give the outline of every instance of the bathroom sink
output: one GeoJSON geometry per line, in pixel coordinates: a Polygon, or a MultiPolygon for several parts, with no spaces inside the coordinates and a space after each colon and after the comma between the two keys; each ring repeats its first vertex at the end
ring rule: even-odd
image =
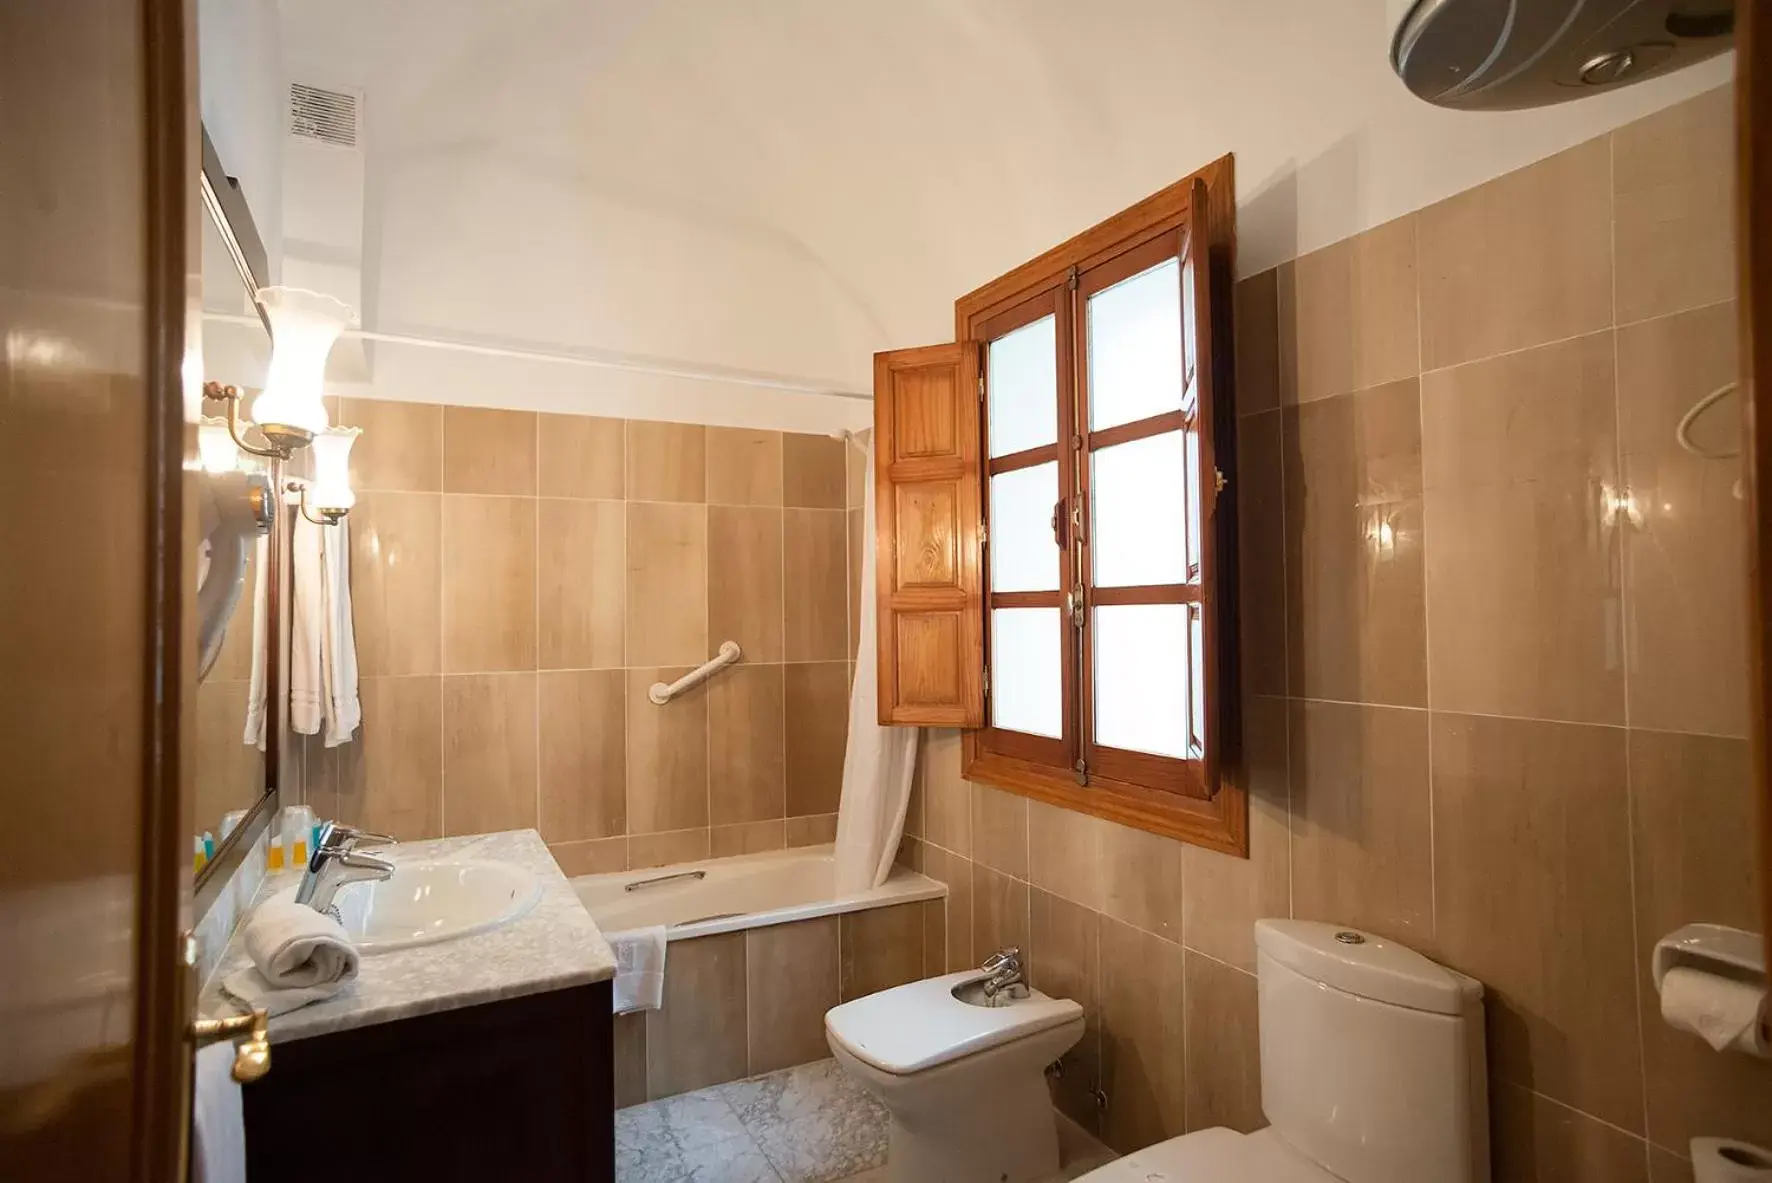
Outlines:
{"type": "Polygon", "coordinates": [[[343,925],[365,955],[454,939],[498,927],[525,915],[538,901],[542,886],[533,874],[519,867],[498,862],[455,860],[397,864],[391,879],[350,884],[340,889],[334,901],[343,925]]]}

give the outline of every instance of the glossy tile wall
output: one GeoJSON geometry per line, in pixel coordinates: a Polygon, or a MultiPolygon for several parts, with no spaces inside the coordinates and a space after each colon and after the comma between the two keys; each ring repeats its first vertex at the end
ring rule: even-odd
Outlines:
{"type": "Polygon", "coordinates": [[[354,399],[340,405],[339,420],[366,429],[353,457],[352,584],[364,720],[360,741],[329,752],[310,740],[303,761],[305,797],[321,814],[409,839],[536,826],[569,876],[830,841],[834,834],[846,724],[851,645],[848,547],[851,447],[836,438],[715,427],[354,399]],[[647,690],[709,659],[726,639],[740,643],[743,661],[662,707],[650,703],[647,690]]]}
{"type": "MultiPolygon", "coordinates": [[[[957,734],[930,734],[905,859],[949,884],[948,965],[958,968],[1005,942],[1027,946],[1037,983],[1083,1000],[1092,1025],[1059,1086],[1062,1104],[1121,1151],[1206,1125],[1262,1125],[1252,920],[1282,914],[1352,923],[1399,939],[1486,982],[1497,1180],[1684,1180],[1691,1136],[1720,1133],[1772,1144],[1772,1065],[1718,1054],[1663,1024],[1648,970],[1654,940],[1689,920],[1758,928],[1748,766],[1742,504],[1733,494],[1737,463],[1695,459],[1674,442],[1685,409],[1736,374],[1730,224],[1731,92],[1722,89],[1238,284],[1239,481],[1251,859],[1238,861],[964,782],[957,734]]],[[[1697,430],[1712,445],[1733,439],[1733,402],[1697,430]]]]}

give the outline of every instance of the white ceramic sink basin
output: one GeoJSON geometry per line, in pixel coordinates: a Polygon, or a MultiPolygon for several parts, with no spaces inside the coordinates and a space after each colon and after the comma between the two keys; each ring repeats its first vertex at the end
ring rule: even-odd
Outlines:
{"type": "Polygon", "coordinates": [[[370,954],[449,940],[498,927],[525,915],[538,901],[542,886],[533,874],[519,867],[499,862],[452,860],[397,864],[392,877],[385,881],[352,883],[340,889],[334,899],[342,923],[363,953],[370,954]]]}

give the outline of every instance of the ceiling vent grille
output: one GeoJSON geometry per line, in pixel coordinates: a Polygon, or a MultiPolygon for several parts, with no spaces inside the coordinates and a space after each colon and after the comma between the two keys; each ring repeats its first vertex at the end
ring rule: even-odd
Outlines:
{"type": "Polygon", "coordinates": [[[293,82],[290,87],[290,133],[295,137],[344,148],[355,148],[358,143],[359,97],[352,93],[293,82]]]}

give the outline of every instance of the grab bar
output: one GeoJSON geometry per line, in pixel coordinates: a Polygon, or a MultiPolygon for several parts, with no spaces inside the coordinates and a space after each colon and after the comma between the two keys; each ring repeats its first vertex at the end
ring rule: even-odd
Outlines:
{"type": "Polygon", "coordinates": [[[697,870],[669,874],[632,882],[624,885],[624,892],[632,892],[642,888],[660,885],[681,880],[700,880],[706,878],[706,870],[697,870]]]}
{"type": "Polygon", "coordinates": [[[655,683],[649,688],[648,697],[654,704],[664,705],[677,695],[707,679],[716,671],[739,660],[742,655],[739,645],[731,640],[722,643],[716,657],[669,685],[662,682],[655,683]]]}

